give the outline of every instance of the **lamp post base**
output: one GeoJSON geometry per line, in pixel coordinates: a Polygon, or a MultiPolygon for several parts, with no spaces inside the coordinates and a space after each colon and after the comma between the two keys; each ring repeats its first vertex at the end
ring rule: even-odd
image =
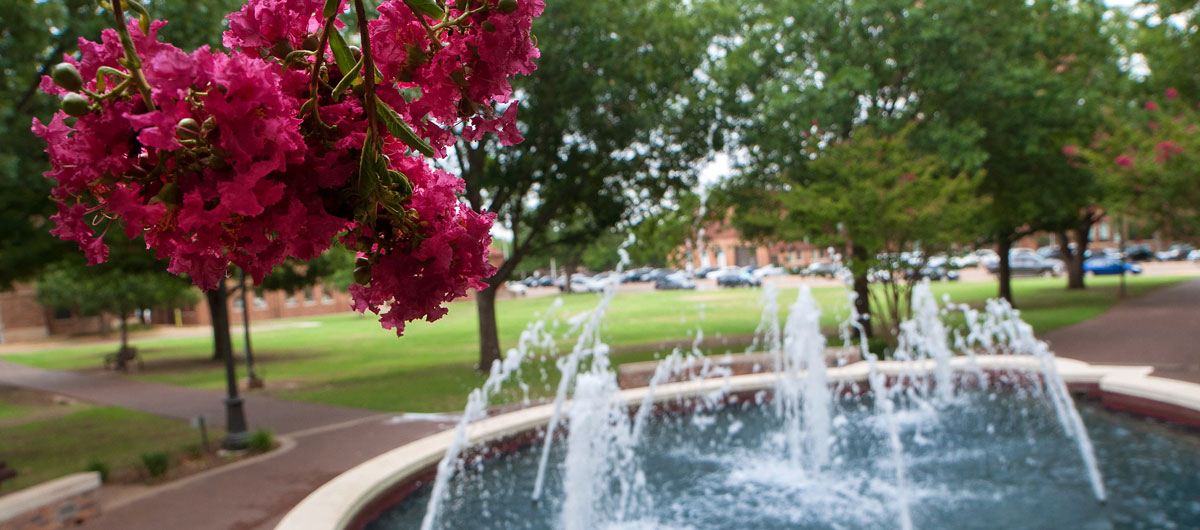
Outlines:
{"type": "Polygon", "coordinates": [[[243,400],[240,398],[229,398],[224,401],[226,408],[226,434],[222,441],[222,448],[228,450],[238,450],[246,448],[248,436],[243,406],[243,400]]]}

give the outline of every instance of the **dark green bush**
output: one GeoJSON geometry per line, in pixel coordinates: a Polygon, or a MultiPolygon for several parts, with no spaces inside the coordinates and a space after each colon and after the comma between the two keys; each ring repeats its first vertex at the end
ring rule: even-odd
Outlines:
{"type": "Polygon", "coordinates": [[[94,472],[98,472],[102,483],[106,483],[110,475],[110,468],[105,462],[98,460],[91,460],[85,467],[85,471],[94,472]]]}
{"type": "Polygon", "coordinates": [[[272,431],[265,429],[259,429],[250,435],[247,441],[247,448],[255,452],[265,452],[270,450],[274,445],[274,437],[272,431]]]}
{"type": "Polygon", "coordinates": [[[160,477],[166,474],[170,466],[170,456],[167,452],[161,451],[142,453],[140,457],[143,468],[150,478],[155,478],[160,477]]]}

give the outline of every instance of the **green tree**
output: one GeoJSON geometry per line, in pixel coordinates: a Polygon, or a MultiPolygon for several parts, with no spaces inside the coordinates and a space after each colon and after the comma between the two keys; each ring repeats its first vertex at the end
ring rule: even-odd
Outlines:
{"type": "Polygon", "coordinates": [[[856,278],[883,278],[882,289],[867,289],[867,301],[884,310],[861,322],[870,335],[873,321],[894,332],[901,319],[907,317],[911,290],[920,275],[913,273],[921,268],[899,260],[899,254],[919,246],[926,255],[944,249],[975,232],[980,208],[974,195],[982,175],[953,171],[942,157],[934,154],[921,154],[911,149],[906,138],[909,128],[896,135],[879,135],[868,127],[860,127],[849,137],[804,153],[808,161],[781,173],[777,187],[752,199],[759,206],[739,211],[740,225],[751,233],[770,234],[772,238],[795,241],[805,237],[820,246],[849,247],[847,266],[856,278]]]}
{"type": "Polygon", "coordinates": [[[1176,91],[1170,91],[1168,96],[1149,100],[1138,110],[1110,111],[1107,126],[1095,135],[1092,142],[1080,153],[1084,165],[1100,175],[1108,192],[1108,205],[1115,212],[1141,220],[1175,238],[1194,239],[1200,236],[1200,185],[1200,131],[1200,113],[1194,103],[1182,99],[1176,91]]]}
{"type": "MultiPolygon", "coordinates": [[[[804,163],[800,142],[838,142],[865,124],[887,134],[916,122],[910,141],[918,152],[939,153],[955,171],[986,170],[979,194],[989,205],[983,237],[997,243],[1001,257],[1000,295],[1011,300],[1008,250],[1021,235],[1062,220],[1062,211],[1079,212],[1087,204],[1078,198],[1080,172],[1065,161],[1060,151],[1066,140],[1093,131],[1105,82],[1115,71],[1117,57],[1104,23],[1104,6],[1099,2],[960,0],[872,0],[849,2],[826,0],[789,0],[747,12],[747,36],[730,40],[719,77],[723,107],[743,149],[739,179],[751,188],[765,189],[776,175],[804,163]]],[[[861,312],[867,313],[865,278],[855,278],[861,312]]]]}
{"type": "Polygon", "coordinates": [[[695,71],[706,62],[710,19],[704,15],[709,3],[619,0],[603,2],[564,0],[547,3],[544,14],[533,23],[542,51],[535,74],[514,83],[525,142],[498,151],[490,139],[458,146],[455,162],[466,182],[466,197],[473,209],[497,212],[499,222],[514,233],[510,251],[487,287],[477,294],[480,340],[480,369],[485,369],[501,356],[495,317],[495,293],[527,256],[575,253],[625,220],[637,208],[658,202],[669,190],[687,186],[696,172],[696,161],[708,155],[709,115],[712,111],[695,71]]]}
{"type": "MultiPolygon", "coordinates": [[[[999,257],[999,296],[1012,301],[1009,251],[1019,238],[1040,229],[1089,226],[1095,177],[1070,165],[1060,151],[1068,141],[1091,134],[1099,120],[1105,91],[1118,89],[1117,54],[1104,19],[1106,8],[1101,2],[1064,2],[1052,0],[1014,3],[982,1],[926,2],[926,9],[936,9],[941,22],[938,40],[944,76],[923,77],[921,107],[937,130],[972,140],[957,158],[958,167],[979,166],[987,173],[979,190],[991,203],[986,212],[984,237],[996,244],[999,257]]],[[[956,141],[946,145],[957,149],[956,141]]]]}
{"type": "Polygon", "coordinates": [[[146,309],[168,309],[194,303],[197,296],[187,280],[165,272],[165,264],[155,259],[136,243],[118,235],[108,235],[111,251],[109,262],[89,268],[80,255],[73,259],[63,259],[47,267],[36,281],[37,299],[44,305],[59,309],[68,309],[79,315],[88,316],[109,314],[117,317],[120,330],[121,345],[115,357],[117,368],[124,368],[126,362],[133,358],[134,350],[128,346],[128,321],[135,311],[146,309]]]}

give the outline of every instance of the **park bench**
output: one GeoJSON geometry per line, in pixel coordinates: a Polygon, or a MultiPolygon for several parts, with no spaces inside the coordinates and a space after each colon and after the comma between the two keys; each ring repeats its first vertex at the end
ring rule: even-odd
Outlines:
{"type": "Polygon", "coordinates": [[[104,356],[104,366],[105,370],[114,370],[127,371],[132,364],[136,363],[139,372],[144,368],[143,362],[135,347],[127,347],[115,353],[108,354],[104,356]]]}

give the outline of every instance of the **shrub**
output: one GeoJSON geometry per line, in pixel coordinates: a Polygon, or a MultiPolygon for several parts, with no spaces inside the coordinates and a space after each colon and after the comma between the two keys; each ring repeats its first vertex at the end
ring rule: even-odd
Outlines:
{"type": "Polygon", "coordinates": [[[161,451],[142,453],[140,457],[143,468],[150,477],[154,478],[164,476],[170,467],[170,456],[167,452],[161,451]]]}
{"type": "Polygon", "coordinates": [[[105,462],[98,460],[91,460],[85,467],[85,471],[94,472],[99,473],[101,482],[106,483],[110,475],[110,468],[105,462]]]}
{"type": "Polygon", "coordinates": [[[247,441],[247,447],[254,452],[265,452],[270,450],[274,445],[274,440],[273,433],[267,429],[259,429],[250,435],[247,441]]]}

